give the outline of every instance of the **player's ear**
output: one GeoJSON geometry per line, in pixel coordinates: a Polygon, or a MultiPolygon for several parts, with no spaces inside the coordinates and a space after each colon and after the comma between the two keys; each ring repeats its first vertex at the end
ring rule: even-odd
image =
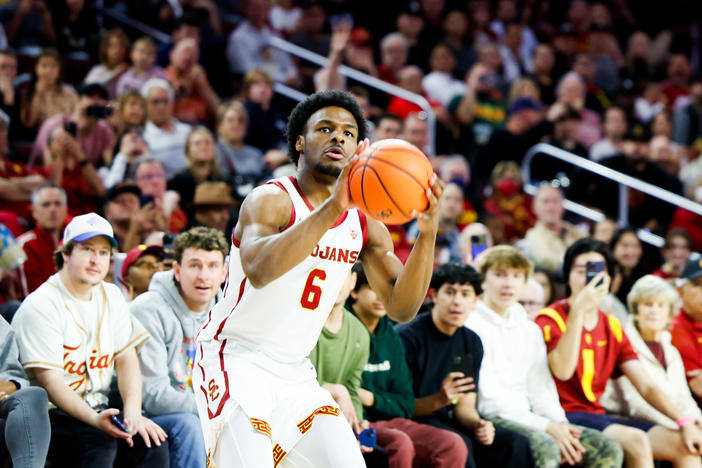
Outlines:
{"type": "Polygon", "coordinates": [[[305,141],[304,140],[304,136],[300,135],[299,134],[296,140],[295,147],[295,148],[297,151],[302,152],[304,151],[304,145],[305,141]]]}

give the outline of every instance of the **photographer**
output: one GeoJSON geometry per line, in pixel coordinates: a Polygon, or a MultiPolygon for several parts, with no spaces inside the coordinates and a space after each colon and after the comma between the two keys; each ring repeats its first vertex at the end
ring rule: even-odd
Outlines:
{"type": "Polygon", "coordinates": [[[138,186],[127,184],[118,184],[107,191],[103,208],[105,217],[113,226],[115,237],[123,251],[127,252],[145,241],[146,236],[155,231],[168,231],[168,220],[162,208],[160,200],[143,196],[138,186]]]}
{"type": "MultiPolygon", "coordinates": [[[[112,108],[107,106],[109,96],[107,91],[103,86],[96,83],[90,83],[82,86],[79,90],[79,100],[71,113],[61,113],[48,118],[39,129],[29,161],[30,166],[40,164],[39,157],[44,154],[49,144],[46,138],[58,127],[62,127],[77,140],[88,161],[96,167],[107,166],[111,165],[115,140],[115,136],[111,127],[104,119],[112,114],[112,108]]],[[[50,164],[45,159],[45,165],[50,164]]]]}

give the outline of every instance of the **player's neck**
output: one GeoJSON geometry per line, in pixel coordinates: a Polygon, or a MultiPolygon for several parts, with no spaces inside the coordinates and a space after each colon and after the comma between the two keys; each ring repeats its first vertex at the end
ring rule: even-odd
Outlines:
{"type": "Polygon", "coordinates": [[[344,303],[340,304],[335,304],[325,323],[324,327],[330,332],[336,334],[342,329],[344,320],[344,303]]]}
{"type": "Polygon", "coordinates": [[[80,301],[89,301],[91,298],[92,285],[81,281],[71,276],[65,267],[59,273],[62,282],[70,294],[80,301]]]}
{"type": "Polygon", "coordinates": [[[306,199],[316,208],[320,206],[325,200],[331,196],[336,182],[336,179],[331,176],[314,173],[311,169],[297,171],[296,178],[300,190],[306,199]]]}

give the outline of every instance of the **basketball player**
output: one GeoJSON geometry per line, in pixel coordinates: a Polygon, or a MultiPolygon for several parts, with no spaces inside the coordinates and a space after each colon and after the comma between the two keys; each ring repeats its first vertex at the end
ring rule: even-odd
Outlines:
{"type": "Polygon", "coordinates": [[[358,260],[362,262],[372,288],[377,291],[392,318],[404,322],[413,318],[422,302],[431,279],[434,246],[438,225],[438,203],[444,184],[434,177],[427,192],[429,206],[423,213],[414,213],[421,231],[404,268],[392,251],[392,241],[386,228],[354,208],[348,192],[348,175],[351,163],[368,145],[366,126],[359,104],[347,92],[329,90],[315,93],[297,105],[290,115],[288,126],[288,153],[297,167],[296,176],[277,179],[252,191],[242,205],[240,217],[233,234],[225,297],[211,311],[198,336],[198,349],[193,377],[199,413],[208,450],[209,467],[364,467],[357,440],[329,393],[318,385],[314,369],[307,357],[317,341],[326,318],[351,267],[358,260]]]}

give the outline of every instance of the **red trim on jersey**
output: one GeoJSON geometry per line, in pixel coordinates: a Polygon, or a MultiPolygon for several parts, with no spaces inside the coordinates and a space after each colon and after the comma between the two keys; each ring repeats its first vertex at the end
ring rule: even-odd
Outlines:
{"type": "Polygon", "coordinates": [[[233,245],[237,248],[239,248],[240,244],[240,242],[239,240],[235,238],[234,234],[232,232],[232,235],[231,240],[233,245]]]}
{"type": "MultiPolygon", "coordinates": [[[[274,181],[267,182],[275,185],[287,193],[291,200],[291,213],[290,218],[288,224],[280,232],[284,231],[293,225],[296,217],[296,213],[294,203],[292,202],[292,198],[290,194],[283,184],[279,182],[274,180],[274,181]]],[[[238,245],[237,246],[238,249],[238,245]]]]}
{"type": "MultiPolygon", "coordinates": [[[[230,396],[228,378],[228,374],[224,367],[224,361],[223,352],[227,342],[226,338],[222,343],[219,352],[220,362],[220,366],[222,373],[223,378],[223,382],[225,386],[225,390],[220,399],[217,409],[214,414],[210,409],[209,404],[207,408],[208,414],[209,419],[213,419],[219,416],[225,404],[228,400],[230,396]]],[[[200,389],[205,395],[206,399],[209,403],[208,394],[205,388],[201,384],[200,389]]],[[[205,379],[204,376],[204,369],[203,372],[203,383],[205,379]]]]}
{"type": "Polygon", "coordinates": [[[197,364],[201,371],[202,375],[203,383],[205,379],[205,372],[203,367],[201,366],[200,362],[202,358],[203,352],[202,347],[202,343],[200,343],[200,360],[198,360],[197,364]]]}
{"type": "Polygon", "coordinates": [[[310,211],[314,211],[314,206],[310,203],[301,190],[295,177],[293,176],[288,176],[289,179],[306,205],[309,209],[310,211]]]}
{"type": "Polygon", "coordinates": [[[361,226],[363,238],[363,242],[361,250],[363,250],[367,244],[368,240],[368,229],[367,218],[365,214],[359,209],[357,209],[357,214],[358,212],[359,219],[361,226]]]}
{"type": "Polygon", "coordinates": [[[331,229],[332,229],[338,226],[344,222],[348,215],[348,211],[344,211],[342,214],[335,222],[330,228],[331,229]]]}
{"type": "Polygon", "coordinates": [[[226,322],[238,305],[243,295],[247,278],[245,276],[240,285],[238,298],[234,306],[226,317],[222,321],[219,326],[216,333],[212,339],[217,340],[226,322]]]}

